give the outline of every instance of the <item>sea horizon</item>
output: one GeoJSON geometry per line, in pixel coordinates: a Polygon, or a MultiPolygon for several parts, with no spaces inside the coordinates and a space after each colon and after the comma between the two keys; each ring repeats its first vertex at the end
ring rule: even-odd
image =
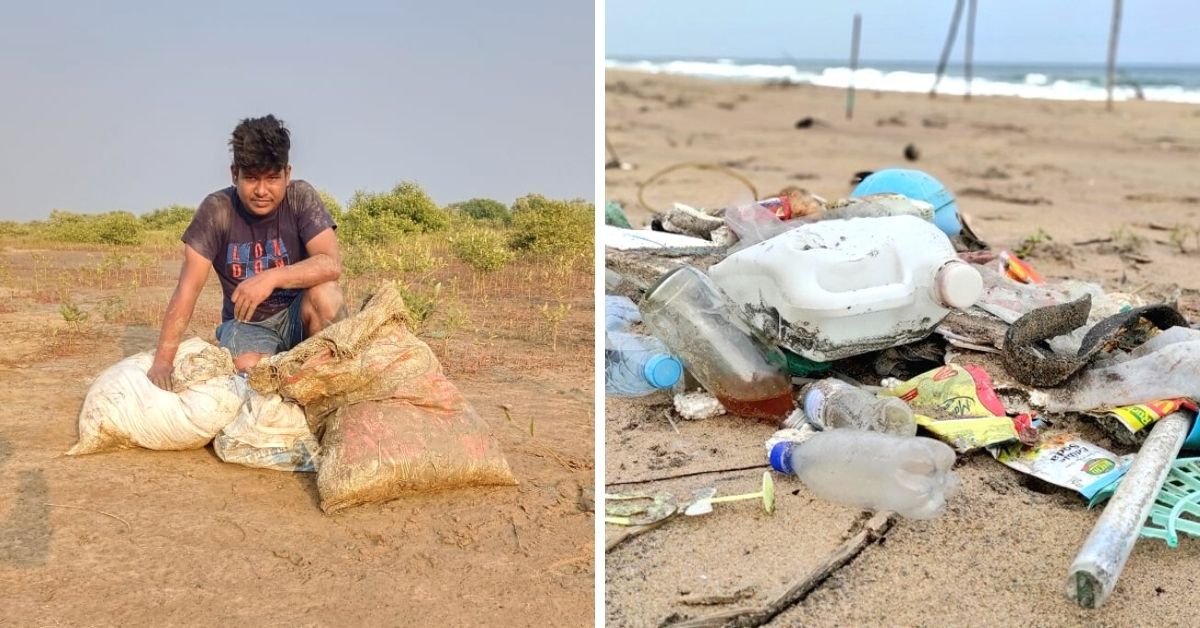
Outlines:
{"type": "MultiPolygon", "coordinates": [[[[607,55],[605,68],[723,80],[766,81],[844,88],[853,80],[856,89],[916,93],[928,92],[933,85],[938,61],[861,59],[853,74],[846,59],[740,58],[723,57],[638,55],[607,55]]],[[[1107,99],[1105,63],[1032,62],[1005,62],[983,61],[973,63],[971,94],[981,96],[1011,96],[1034,99],[1095,101],[1107,99]]],[[[1200,64],[1122,63],[1117,66],[1114,99],[1119,101],[1141,99],[1152,101],[1200,104],[1200,64]]],[[[938,93],[950,95],[962,94],[967,90],[961,58],[951,59],[938,87],[938,93]]]]}

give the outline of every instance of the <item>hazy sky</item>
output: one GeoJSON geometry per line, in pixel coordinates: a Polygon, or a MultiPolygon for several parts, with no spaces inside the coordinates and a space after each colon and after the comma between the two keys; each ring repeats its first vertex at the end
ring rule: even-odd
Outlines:
{"type": "Polygon", "coordinates": [[[174,203],[196,206],[207,193],[229,184],[229,134],[240,118],[275,113],[292,129],[294,174],[345,201],[356,189],[385,190],[402,180],[416,180],[441,204],[481,196],[508,202],[531,191],[554,197],[594,197],[594,4],[584,0],[526,0],[503,2],[270,1],[220,2],[3,2],[0,20],[0,219],[45,218],[53,207],[88,213],[122,208],[137,213],[174,203]]]}
{"type": "MultiPolygon", "coordinates": [[[[827,59],[848,58],[853,14],[863,14],[861,53],[863,60],[929,60],[935,65],[944,42],[955,2],[951,0],[853,0],[838,2],[797,1],[659,0],[608,0],[605,6],[606,54],[613,55],[827,59]]],[[[974,58],[980,62],[1020,62],[1105,63],[1113,3],[1107,0],[977,0],[974,58]]],[[[1194,0],[1145,0],[1124,2],[1118,56],[1122,63],[1177,63],[1200,64],[1200,4],[1194,0]]],[[[954,60],[961,60],[965,23],[965,9],[954,60]]]]}

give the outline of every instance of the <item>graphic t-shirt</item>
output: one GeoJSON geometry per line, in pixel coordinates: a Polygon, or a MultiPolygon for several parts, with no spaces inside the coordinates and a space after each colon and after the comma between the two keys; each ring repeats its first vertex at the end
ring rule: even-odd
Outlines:
{"type": "MultiPolygon", "coordinates": [[[[233,318],[232,294],[241,281],[270,269],[296,263],[309,257],[306,245],[312,238],[327,228],[337,227],[316,190],[306,181],[294,180],[287,187],[283,201],[269,216],[256,216],[246,208],[232,186],[209,195],[199,206],[192,221],[182,236],[182,240],[211,262],[221,282],[223,293],[222,322],[233,318]]],[[[252,321],[261,321],[289,307],[301,291],[293,289],[277,289],[255,309],[252,321]]]]}

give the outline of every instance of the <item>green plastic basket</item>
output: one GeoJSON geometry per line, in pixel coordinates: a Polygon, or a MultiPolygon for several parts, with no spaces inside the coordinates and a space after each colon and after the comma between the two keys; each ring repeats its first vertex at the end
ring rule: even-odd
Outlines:
{"type": "MultiPolygon", "coordinates": [[[[1164,485],[1157,495],[1148,517],[1139,535],[1144,538],[1156,538],[1165,541],[1169,547],[1174,548],[1178,546],[1178,534],[1183,533],[1200,539],[1200,457],[1177,459],[1173,464],[1164,485]]],[[[1107,500],[1115,490],[1119,481],[1100,491],[1091,502],[1090,507],[1107,500]]]]}

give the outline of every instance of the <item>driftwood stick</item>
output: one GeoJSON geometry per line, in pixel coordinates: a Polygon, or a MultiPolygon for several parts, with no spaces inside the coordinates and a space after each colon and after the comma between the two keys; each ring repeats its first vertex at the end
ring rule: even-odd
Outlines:
{"type": "Polygon", "coordinates": [[[672,628],[715,628],[725,626],[744,628],[760,626],[769,622],[784,611],[802,601],[836,571],[850,562],[869,545],[886,534],[896,520],[893,512],[879,512],[872,516],[858,533],[844,542],[819,565],[796,581],[782,594],[766,606],[757,608],[749,607],[731,610],[675,624],[671,624],[672,628]]]}

